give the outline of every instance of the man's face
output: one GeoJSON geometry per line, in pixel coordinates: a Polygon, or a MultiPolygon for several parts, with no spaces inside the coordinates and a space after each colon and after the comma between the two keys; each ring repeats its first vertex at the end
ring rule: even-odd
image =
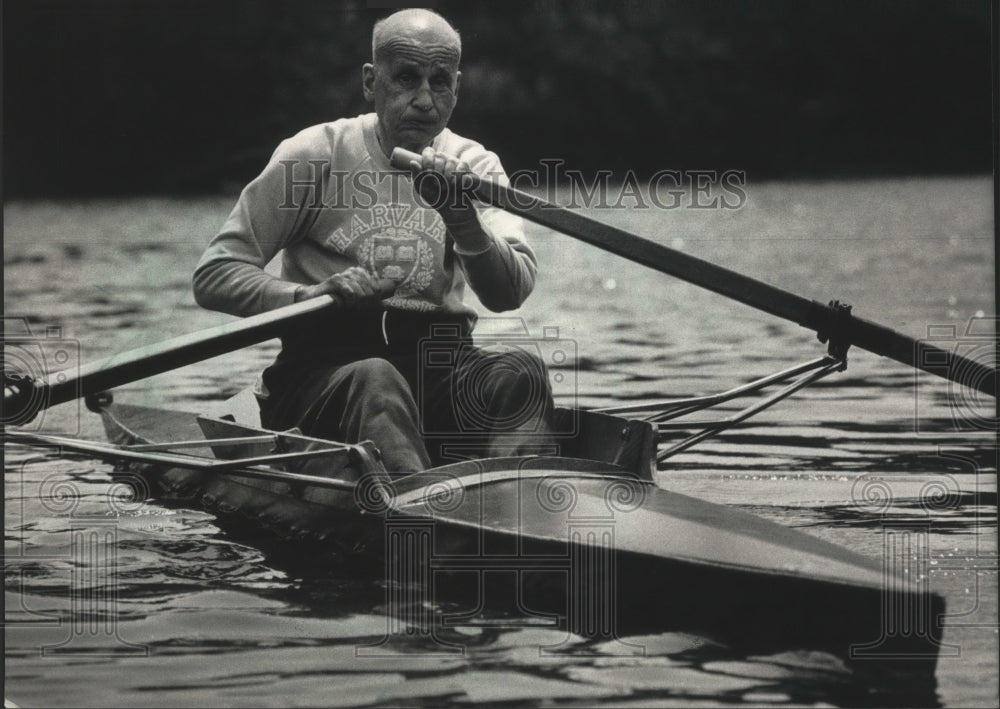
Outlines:
{"type": "Polygon", "coordinates": [[[402,147],[415,152],[422,150],[446,127],[456,103],[460,78],[457,53],[450,47],[408,39],[388,41],[376,58],[375,64],[365,64],[363,74],[363,85],[366,99],[374,103],[379,122],[379,134],[383,150],[388,154],[395,147],[402,147]]]}

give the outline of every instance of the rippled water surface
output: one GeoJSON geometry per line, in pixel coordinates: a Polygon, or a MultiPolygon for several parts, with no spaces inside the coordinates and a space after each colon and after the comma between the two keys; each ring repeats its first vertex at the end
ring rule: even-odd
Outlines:
{"type": "MultiPolygon", "coordinates": [[[[625,639],[646,652],[622,652],[622,644],[589,642],[548,627],[459,626],[447,632],[462,653],[444,653],[418,633],[366,653],[386,634],[385,591],[378,579],[344,569],[290,567],[270,551],[226,537],[209,513],[135,502],[110,482],[107,464],[11,446],[5,450],[6,698],[20,706],[318,706],[482,704],[658,706],[801,705],[997,706],[996,448],[985,429],[992,401],[858,350],[847,368],[740,427],[670,460],[658,473],[661,486],[743,509],[878,558],[887,524],[902,522],[926,531],[929,548],[916,567],[948,601],[942,656],[932,685],[862,681],[831,656],[791,651],[766,656],[742,655],[698,637],[659,630],[625,639]]],[[[854,312],[917,338],[932,335],[967,352],[982,353],[992,335],[994,265],[991,182],[986,178],[750,184],[743,210],[603,210],[595,217],[810,298],[852,302],[854,312]]],[[[824,349],[810,332],[564,237],[530,228],[541,264],[539,287],[518,316],[533,334],[553,326],[578,354],[558,392],[561,403],[594,407],[717,391],[820,355],[824,349]]],[[[43,360],[60,350],[83,362],[230,320],[194,305],[188,279],[200,252],[232,206],[229,198],[9,204],[5,208],[5,316],[26,318],[43,360]]],[[[117,400],[209,413],[221,400],[247,386],[276,351],[272,342],[120,388],[117,400]]],[[[52,409],[38,425],[50,431],[102,440],[99,419],[75,403],[52,409]]],[[[519,320],[483,320],[480,337],[501,339],[519,320]]]]}

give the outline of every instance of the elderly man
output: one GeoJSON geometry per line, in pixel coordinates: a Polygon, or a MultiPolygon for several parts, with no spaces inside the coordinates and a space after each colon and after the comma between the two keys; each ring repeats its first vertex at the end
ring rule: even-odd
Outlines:
{"type": "Polygon", "coordinates": [[[459,90],[461,42],[457,31],[435,12],[414,9],[397,12],[374,25],[372,62],[362,66],[363,92],[376,112],[310,127],[281,143],[263,171],[243,191],[227,221],[208,247],[194,272],[194,297],[203,307],[246,316],[329,293],[341,301],[339,312],[311,329],[285,335],[276,361],[264,371],[256,387],[263,425],[276,430],[298,427],[308,435],[352,442],[373,440],[389,472],[412,472],[467,455],[513,455],[545,451],[550,438],[551,392],[541,360],[512,347],[498,353],[471,345],[477,315],[462,299],[467,283],[486,307],[496,312],[518,308],[534,288],[537,258],[525,241],[520,220],[497,209],[474,205],[454,183],[464,170],[494,179],[507,180],[495,154],[447,129],[459,90]],[[412,167],[434,176],[418,191],[411,177],[392,168],[388,157],[397,145],[422,156],[412,167]],[[265,266],[280,253],[280,277],[265,271],[265,266]]]}

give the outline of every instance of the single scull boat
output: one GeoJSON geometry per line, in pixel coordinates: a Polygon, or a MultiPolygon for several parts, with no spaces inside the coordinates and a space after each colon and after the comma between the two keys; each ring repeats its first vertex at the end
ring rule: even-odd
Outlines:
{"type": "MultiPolygon", "coordinates": [[[[331,295],[127,353],[73,372],[34,381],[5,372],[5,441],[48,446],[121,463],[115,477],[132,482],[138,496],[212,510],[224,523],[267,528],[298,551],[322,549],[339,558],[378,559],[389,584],[419,587],[426,601],[465,597],[480,616],[494,611],[552,621],[589,637],[612,638],[659,628],[695,631],[740,649],[817,649],[853,662],[872,660],[883,671],[889,661],[927,674],[939,655],[944,599],[877,560],[736,510],[662,489],[653,478],[659,463],[708,436],[732,426],[816,380],[845,368],[847,349],[853,344],[995,396],[996,370],[850,315],[849,307],[821,305],[608,226],[499,184],[474,179],[471,187],[480,199],[634,260],[815,330],[829,345],[828,355],[719,395],[594,411],[560,409],[558,415],[569,422],[555,455],[463,461],[408,476],[389,477],[371,443],[345,444],[260,428],[251,394],[235,397],[227,415],[214,417],[114,402],[104,390],[268,339],[341,307],[331,295]],[[82,396],[102,418],[110,444],[35,434],[14,428],[44,408],[82,396]],[[676,418],[777,384],[780,388],[732,417],[691,426],[676,418]],[[675,440],[673,431],[693,428],[694,434],[675,440]]],[[[406,170],[412,157],[397,151],[393,163],[406,170]]]]}

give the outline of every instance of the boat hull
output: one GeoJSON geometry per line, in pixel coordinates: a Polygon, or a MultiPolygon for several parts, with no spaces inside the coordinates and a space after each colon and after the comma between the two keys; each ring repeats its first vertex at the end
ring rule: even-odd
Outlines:
{"type": "MultiPolygon", "coordinates": [[[[939,649],[944,602],[939,595],[901,583],[881,562],[743,512],[662,489],[644,477],[601,461],[531,457],[465,461],[391,481],[391,501],[343,490],[245,478],[238,474],[143,466],[120,471],[119,476],[137,476],[150,496],[185,506],[209,509],[230,529],[264,529],[315,566],[317,548],[334,560],[363,559],[359,567],[385,576],[389,612],[405,622],[424,623],[428,608],[450,609],[433,615],[438,626],[495,619],[507,623],[550,623],[590,638],[609,639],[669,630],[693,632],[745,653],[816,649],[879,672],[897,668],[932,675],[939,649]]],[[[109,438],[118,445],[190,438],[201,433],[194,415],[113,404],[100,409],[109,438]]]]}

